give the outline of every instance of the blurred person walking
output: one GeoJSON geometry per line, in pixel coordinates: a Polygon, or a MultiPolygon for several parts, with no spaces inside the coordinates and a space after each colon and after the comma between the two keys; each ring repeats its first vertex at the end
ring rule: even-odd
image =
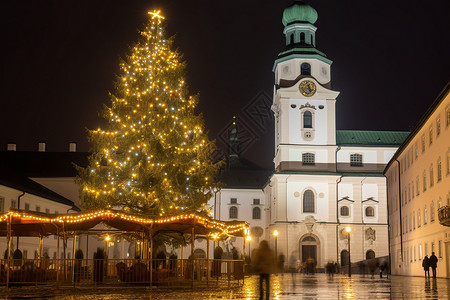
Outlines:
{"type": "Polygon", "coordinates": [[[265,284],[265,291],[266,299],[269,299],[270,291],[270,274],[274,272],[276,264],[276,261],[274,253],[269,247],[268,241],[264,240],[260,242],[259,247],[256,252],[253,260],[254,266],[255,271],[260,274],[259,286],[260,294],[260,299],[263,299],[264,295],[264,282],[265,284]]]}

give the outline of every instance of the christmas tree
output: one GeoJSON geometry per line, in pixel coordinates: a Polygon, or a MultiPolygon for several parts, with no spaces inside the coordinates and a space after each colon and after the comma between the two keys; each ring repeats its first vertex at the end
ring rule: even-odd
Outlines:
{"type": "Polygon", "coordinates": [[[180,61],[180,54],[171,50],[171,41],[165,38],[161,22],[164,18],[159,11],[149,12],[150,19],[138,42],[132,49],[132,53],[120,65],[121,72],[114,92],[111,96],[111,105],[105,108],[104,117],[107,121],[106,129],[89,130],[89,140],[93,146],[88,168],[79,168],[78,182],[81,186],[81,195],[82,205],[88,209],[101,209],[110,208],[156,216],[168,215],[194,211],[201,212],[205,210],[205,206],[217,184],[214,179],[221,164],[212,162],[212,154],[216,148],[214,142],[209,140],[205,130],[202,116],[194,112],[199,98],[189,96],[184,78],[185,74],[185,64],[180,61]]]}

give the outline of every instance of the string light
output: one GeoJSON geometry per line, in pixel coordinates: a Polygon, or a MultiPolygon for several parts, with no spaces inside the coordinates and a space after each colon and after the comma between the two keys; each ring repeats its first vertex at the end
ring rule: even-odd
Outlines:
{"type": "MultiPolygon", "coordinates": [[[[96,219],[98,222],[119,219],[141,225],[144,227],[151,225],[156,227],[160,224],[176,224],[183,223],[197,226],[200,225],[209,230],[207,236],[213,239],[223,239],[232,236],[247,236],[249,231],[249,226],[247,222],[234,222],[230,224],[207,217],[200,216],[194,213],[186,214],[174,215],[170,217],[156,218],[152,218],[140,215],[134,215],[116,211],[106,210],[93,211],[70,214],[45,214],[35,213],[27,211],[10,211],[0,216],[0,222],[6,222],[11,216],[13,224],[55,224],[66,224],[66,229],[71,231],[70,224],[85,223],[91,222],[96,219]]],[[[37,232],[41,227],[35,226],[37,232]]]]}

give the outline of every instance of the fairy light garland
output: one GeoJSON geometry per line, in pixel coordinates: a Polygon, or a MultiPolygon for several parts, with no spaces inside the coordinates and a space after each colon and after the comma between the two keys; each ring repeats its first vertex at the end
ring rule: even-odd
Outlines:
{"type": "Polygon", "coordinates": [[[143,225],[176,223],[182,220],[189,220],[194,221],[192,225],[202,225],[206,228],[212,230],[208,235],[211,239],[221,239],[230,236],[235,236],[241,233],[240,235],[247,235],[249,230],[249,225],[245,222],[241,222],[237,224],[228,225],[220,221],[206,217],[200,216],[194,213],[188,214],[184,214],[162,218],[151,218],[107,210],[100,210],[90,212],[73,214],[57,215],[50,216],[45,217],[38,214],[34,214],[30,212],[24,212],[10,211],[0,216],[0,222],[6,222],[10,217],[18,219],[22,221],[34,221],[37,223],[59,223],[70,224],[87,222],[95,219],[106,220],[117,218],[143,225]]]}

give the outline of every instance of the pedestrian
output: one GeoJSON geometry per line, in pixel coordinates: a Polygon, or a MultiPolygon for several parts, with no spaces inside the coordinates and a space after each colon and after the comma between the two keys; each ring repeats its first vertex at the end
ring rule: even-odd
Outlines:
{"type": "Polygon", "coordinates": [[[253,260],[254,264],[254,269],[260,276],[259,285],[260,295],[260,299],[263,299],[264,295],[264,283],[265,285],[265,291],[266,299],[269,299],[270,291],[270,274],[274,272],[275,266],[276,265],[275,260],[275,256],[273,252],[269,247],[268,241],[264,240],[260,242],[259,247],[256,252],[253,260]]]}
{"type": "Polygon", "coordinates": [[[373,258],[369,260],[368,265],[369,270],[371,274],[371,278],[374,278],[374,275],[378,262],[376,258],[373,258]]]}
{"type": "Polygon", "coordinates": [[[429,267],[430,269],[430,264],[428,256],[426,255],[423,260],[422,265],[424,269],[425,273],[425,278],[427,278],[427,272],[428,274],[428,278],[430,278],[429,267]]]}
{"type": "Polygon", "coordinates": [[[433,278],[436,278],[436,271],[438,259],[435,255],[435,252],[432,252],[432,254],[429,259],[429,264],[432,270],[433,276],[433,278]]]}

